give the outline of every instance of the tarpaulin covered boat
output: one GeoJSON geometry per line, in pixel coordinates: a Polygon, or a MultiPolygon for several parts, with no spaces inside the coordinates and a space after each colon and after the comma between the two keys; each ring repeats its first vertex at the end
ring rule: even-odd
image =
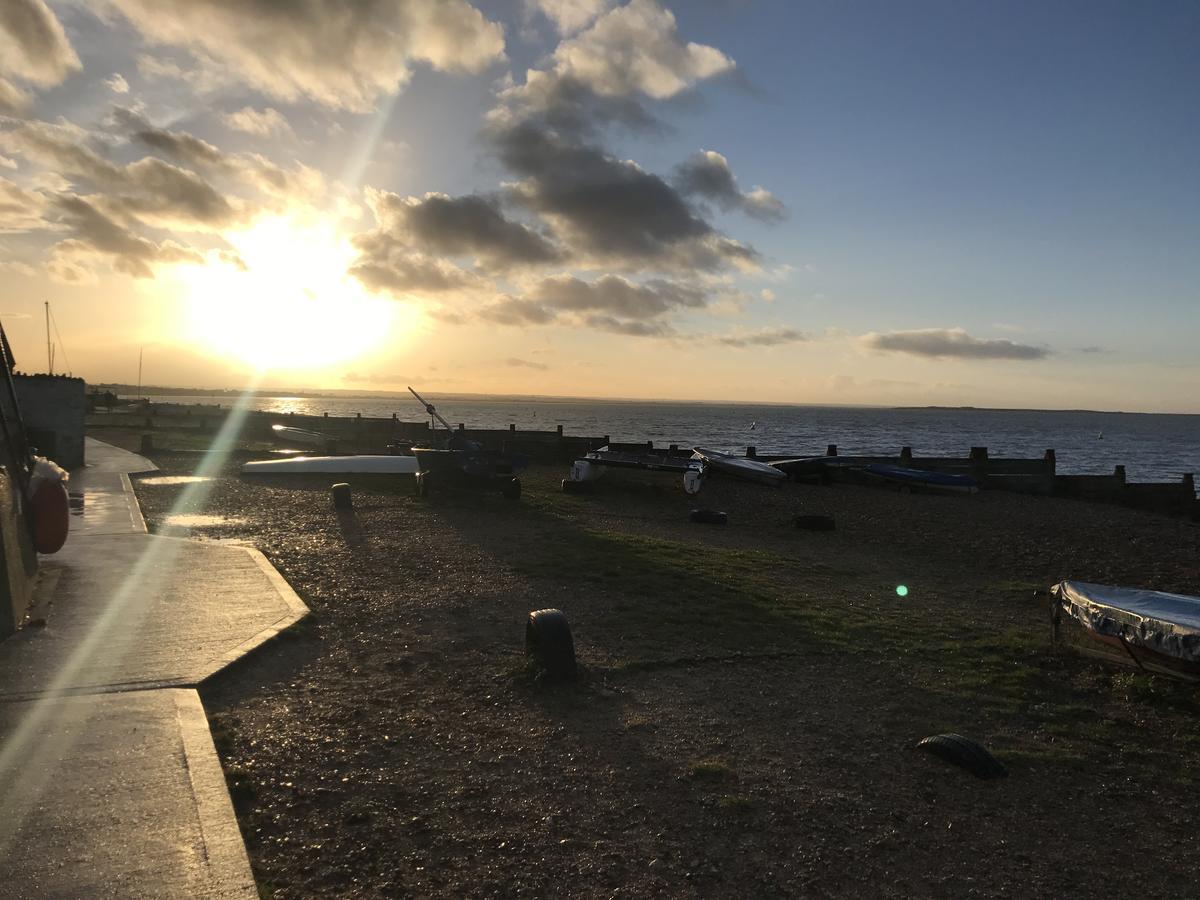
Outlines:
{"type": "Polygon", "coordinates": [[[1200,681],[1200,597],[1133,588],[1108,586],[1064,580],[1051,589],[1056,639],[1071,637],[1063,633],[1063,625],[1081,632],[1086,641],[1072,643],[1082,652],[1146,670],[1200,681]]]}

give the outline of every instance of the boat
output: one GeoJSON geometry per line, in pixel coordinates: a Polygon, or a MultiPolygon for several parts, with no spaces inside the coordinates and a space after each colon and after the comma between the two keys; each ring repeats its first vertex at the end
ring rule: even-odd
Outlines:
{"type": "Polygon", "coordinates": [[[862,471],[868,475],[904,487],[953,492],[974,493],[979,490],[979,483],[970,476],[918,469],[896,465],[879,463],[865,466],[862,471]]]}
{"type": "Polygon", "coordinates": [[[705,468],[743,480],[765,484],[778,485],[787,480],[787,474],[778,468],[751,458],[739,457],[719,451],[696,447],[693,450],[693,458],[703,461],[705,468]]]}
{"type": "Polygon", "coordinates": [[[667,472],[682,475],[685,493],[695,494],[702,488],[706,464],[692,456],[674,456],[669,453],[648,451],[636,452],[611,450],[605,445],[574,461],[565,484],[575,484],[593,482],[610,470],[637,470],[651,472],[667,472]]]}
{"type": "Polygon", "coordinates": [[[1134,667],[1144,671],[1165,674],[1191,681],[1200,681],[1200,597],[1135,588],[1111,586],[1074,581],[1062,581],[1051,588],[1054,642],[1066,642],[1083,654],[1134,667]]]}
{"type": "Polygon", "coordinates": [[[317,447],[324,447],[336,441],[335,437],[318,432],[300,428],[278,424],[272,424],[272,429],[275,440],[282,443],[289,443],[317,447]]]}
{"type": "Polygon", "coordinates": [[[416,456],[386,455],[347,455],[343,456],[297,456],[284,459],[261,460],[246,462],[241,468],[242,475],[306,475],[310,474],[333,475],[368,474],[415,475],[418,471],[418,462],[416,456]]]}
{"type": "Polygon", "coordinates": [[[445,487],[462,488],[478,491],[497,490],[509,499],[519,499],[522,489],[521,480],[515,475],[527,465],[528,460],[521,455],[489,450],[469,438],[463,431],[453,429],[432,404],[427,401],[410,386],[408,389],[429,415],[444,427],[447,437],[439,446],[412,446],[412,452],[416,462],[417,490],[418,496],[428,496],[433,490],[445,487]]]}

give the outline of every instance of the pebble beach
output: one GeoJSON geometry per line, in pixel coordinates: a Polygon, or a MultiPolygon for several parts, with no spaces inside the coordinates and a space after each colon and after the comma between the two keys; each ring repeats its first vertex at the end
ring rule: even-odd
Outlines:
{"type": "Polygon", "coordinates": [[[134,484],[151,530],[252,543],[266,553],[314,612],[311,618],[203,693],[259,886],[268,896],[955,896],[1179,894],[1179,880],[1159,860],[1200,854],[1200,817],[1189,797],[1200,754],[1194,730],[1196,687],[1090,661],[1050,646],[1045,588],[1064,578],[1200,594],[1200,528],[1185,520],[1063,499],[986,492],[971,496],[907,494],[860,485],[786,485],[777,489],[713,479],[702,503],[729,513],[725,527],[689,522],[695,503],[670,480],[617,477],[589,496],[561,494],[562,466],[532,469],[518,504],[493,495],[413,496],[410,482],[354,484],[354,511],[334,510],[325,480],[241,478],[233,460],[202,485],[189,481],[200,455],[159,452],[160,474],[134,484]],[[570,619],[581,673],[575,682],[550,683],[531,670],[522,651],[525,618],[544,606],[561,608],[570,619]],[[984,743],[1008,769],[1008,778],[986,782],[914,748],[919,738],[941,732],[960,732],[984,743]],[[833,515],[837,530],[817,533],[791,527],[797,513],[833,515]]]}

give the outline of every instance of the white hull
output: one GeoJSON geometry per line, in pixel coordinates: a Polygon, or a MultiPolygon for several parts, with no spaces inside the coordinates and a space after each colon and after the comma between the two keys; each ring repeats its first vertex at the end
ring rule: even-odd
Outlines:
{"type": "Polygon", "coordinates": [[[733,456],[720,452],[697,447],[693,452],[695,457],[702,460],[713,469],[737,478],[764,484],[779,485],[788,479],[785,473],[769,465],[753,459],[733,456]]]}
{"type": "Polygon", "coordinates": [[[374,455],[358,455],[354,456],[299,456],[286,459],[251,461],[242,466],[241,473],[247,475],[344,474],[415,474],[418,470],[417,458],[412,456],[374,455]]]}
{"type": "Polygon", "coordinates": [[[294,427],[275,424],[272,429],[276,441],[315,447],[323,447],[336,439],[332,437],[321,433],[294,427]]]}

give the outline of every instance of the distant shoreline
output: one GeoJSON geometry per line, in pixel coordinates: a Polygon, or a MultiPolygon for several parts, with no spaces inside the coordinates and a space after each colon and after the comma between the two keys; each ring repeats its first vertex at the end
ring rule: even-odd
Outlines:
{"type": "MultiPolygon", "coordinates": [[[[964,405],[956,406],[934,405],[888,405],[737,400],[698,400],[546,395],[465,393],[430,391],[430,395],[442,399],[492,401],[496,402],[567,403],[571,402],[621,404],[627,403],[676,405],[870,409],[909,411],[950,411],[1016,413],[1062,413],[1137,416],[1200,416],[1200,413],[1178,412],[1153,412],[1080,408],[995,407],[964,405]]],[[[331,389],[322,391],[304,390],[259,390],[241,391],[226,389],[189,388],[142,385],[140,396],[180,397],[215,397],[233,399],[245,395],[272,398],[325,399],[412,399],[405,392],[331,389]]],[[[118,383],[87,385],[90,391],[109,391],[126,399],[139,396],[138,386],[118,383]]]]}

